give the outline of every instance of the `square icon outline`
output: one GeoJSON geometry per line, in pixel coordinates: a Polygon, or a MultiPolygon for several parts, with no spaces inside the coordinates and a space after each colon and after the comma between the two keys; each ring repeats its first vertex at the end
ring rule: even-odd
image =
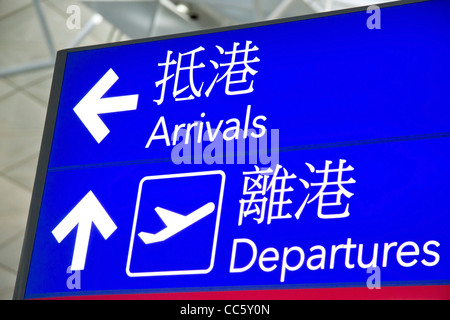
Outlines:
{"type": "Polygon", "coordinates": [[[196,172],[186,173],[169,174],[150,176],[146,176],[140,181],[135,211],[131,236],[127,260],[126,272],[129,277],[141,277],[158,276],[181,275],[207,274],[214,268],[215,257],[217,246],[218,235],[224,191],[226,176],[222,170],[215,170],[213,171],[196,172]],[[219,175],[222,177],[218,203],[217,208],[216,220],[214,234],[210,263],[209,267],[205,269],[169,271],[130,272],[131,259],[136,231],[137,221],[141,198],[143,185],[145,181],[168,179],[204,176],[209,176],[211,175],[219,175]]]}

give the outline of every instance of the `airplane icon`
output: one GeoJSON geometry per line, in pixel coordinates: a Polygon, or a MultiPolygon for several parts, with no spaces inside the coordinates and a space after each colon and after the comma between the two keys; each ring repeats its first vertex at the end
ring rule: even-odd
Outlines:
{"type": "Polygon", "coordinates": [[[183,230],[207,216],[212,213],[215,209],[214,203],[210,202],[205,205],[194,211],[186,216],[158,207],[154,208],[156,212],[166,225],[166,228],[156,234],[141,232],[138,235],[141,239],[146,245],[153,243],[161,242],[166,240],[183,230]]]}

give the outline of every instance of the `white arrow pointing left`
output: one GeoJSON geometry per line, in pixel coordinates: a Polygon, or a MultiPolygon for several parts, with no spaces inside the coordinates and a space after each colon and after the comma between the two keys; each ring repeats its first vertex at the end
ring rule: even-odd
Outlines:
{"type": "Polygon", "coordinates": [[[58,243],[61,243],[72,230],[77,226],[78,226],[71,268],[72,271],[80,270],[84,270],[91,230],[92,224],[94,224],[103,236],[106,241],[117,228],[117,227],[107,213],[91,190],[60,223],[52,232],[58,243]]]}
{"type": "Polygon", "coordinates": [[[86,95],[78,104],[74,109],[74,111],[95,139],[100,144],[110,131],[100,118],[98,115],[125,111],[132,111],[137,109],[138,95],[121,96],[117,97],[103,98],[107,91],[116,83],[119,78],[115,72],[111,68],[86,95]]]}

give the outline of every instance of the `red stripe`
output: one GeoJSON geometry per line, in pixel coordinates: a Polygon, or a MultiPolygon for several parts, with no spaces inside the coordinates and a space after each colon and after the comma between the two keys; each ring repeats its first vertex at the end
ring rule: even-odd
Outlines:
{"type": "Polygon", "coordinates": [[[450,300],[450,285],[440,285],[438,286],[417,286],[385,287],[371,290],[365,287],[355,288],[333,288],[311,289],[294,289],[272,290],[250,290],[246,291],[196,292],[168,293],[138,294],[112,295],[81,296],[54,298],[64,300],[450,300]]]}

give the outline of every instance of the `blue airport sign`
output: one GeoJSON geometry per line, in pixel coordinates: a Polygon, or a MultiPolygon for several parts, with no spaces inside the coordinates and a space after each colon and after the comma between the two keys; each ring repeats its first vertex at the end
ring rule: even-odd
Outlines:
{"type": "Polygon", "coordinates": [[[449,192],[450,106],[450,2],[443,0],[386,4],[381,6],[381,28],[369,27],[374,12],[362,8],[184,35],[59,51],[47,120],[16,293],[20,299],[117,294],[359,287],[386,286],[448,285],[450,281],[449,192]]]}

